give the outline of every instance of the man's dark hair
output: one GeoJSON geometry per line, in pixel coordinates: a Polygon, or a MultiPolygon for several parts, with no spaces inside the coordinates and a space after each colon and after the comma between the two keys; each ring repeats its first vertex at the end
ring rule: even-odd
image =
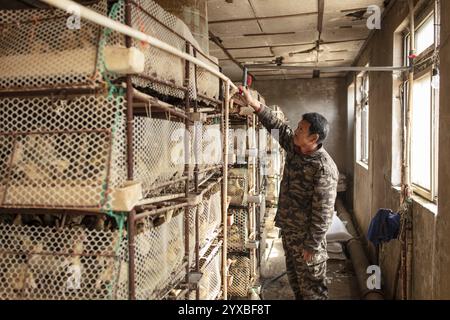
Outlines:
{"type": "Polygon", "coordinates": [[[309,134],[318,134],[319,138],[317,142],[319,144],[323,143],[324,142],[328,134],[329,130],[329,126],[328,122],[326,118],[320,114],[316,113],[305,113],[303,116],[303,120],[307,121],[310,125],[309,130],[309,134]]]}

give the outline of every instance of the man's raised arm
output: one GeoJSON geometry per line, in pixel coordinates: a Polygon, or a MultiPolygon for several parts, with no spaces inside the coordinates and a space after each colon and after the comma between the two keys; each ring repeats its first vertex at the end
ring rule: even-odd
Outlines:
{"type": "Polygon", "coordinates": [[[293,132],[291,128],[283,121],[277,117],[275,113],[271,111],[271,109],[258,102],[254,100],[250,93],[248,89],[241,87],[238,88],[245,94],[242,97],[243,102],[247,104],[254,109],[260,121],[267,130],[272,134],[274,132],[271,130],[278,130],[278,134],[273,134],[274,138],[278,140],[281,146],[288,152],[292,152],[294,147],[293,142],[293,132]]]}

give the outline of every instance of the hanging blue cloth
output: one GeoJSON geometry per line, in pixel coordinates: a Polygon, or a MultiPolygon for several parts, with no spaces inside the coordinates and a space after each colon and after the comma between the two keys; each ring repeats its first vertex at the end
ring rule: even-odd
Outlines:
{"type": "Polygon", "coordinates": [[[400,214],[396,213],[389,209],[379,209],[377,213],[371,222],[368,231],[368,239],[376,246],[383,242],[389,241],[398,237],[400,226],[400,214]]]}

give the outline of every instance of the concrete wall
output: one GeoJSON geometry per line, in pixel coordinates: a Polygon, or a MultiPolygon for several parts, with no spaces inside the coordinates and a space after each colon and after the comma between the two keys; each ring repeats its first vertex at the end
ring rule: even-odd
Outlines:
{"type": "Polygon", "coordinates": [[[448,270],[450,263],[450,188],[448,188],[448,180],[450,176],[450,131],[449,127],[450,119],[450,24],[450,1],[441,1],[441,50],[440,55],[441,59],[440,63],[441,69],[440,107],[439,162],[439,211],[436,224],[435,263],[436,268],[434,274],[435,299],[450,299],[450,274],[448,270]]]}
{"type": "MultiPolygon", "coordinates": [[[[413,214],[413,268],[412,299],[450,298],[450,276],[447,269],[450,264],[450,235],[448,231],[450,226],[450,190],[444,186],[450,174],[450,167],[448,163],[450,156],[450,132],[447,127],[450,120],[449,96],[450,88],[450,60],[450,48],[447,40],[441,51],[441,91],[440,122],[441,126],[439,147],[440,153],[439,182],[440,180],[439,207],[418,197],[414,197],[413,214]]],[[[392,116],[399,114],[397,93],[398,77],[390,73],[370,73],[369,141],[370,145],[369,169],[367,169],[355,162],[354,174],[354,216],[360,230],[366,237],[369,223],[379,208],[390,208],[397,211],[399,205],[399,190],[393,185],[399,182],[399,136],[399,120],[392,116]]],[[[368,63],[372,66],[381,66],[398,65],[399,46],[395,42],[398,38],[398,33],[408,14],[407,1],[398,1],[383,22],[382,29],[376,32],[368,47],[364,50],[357,64],[362,66],[368,63]]],[[[379,263],[382,269],[383,285],[387,298],[393,298],[400,252],[400,245],[398,241],[392,241],[383,246],[378,257],[372,245],[367,243],[367,250],[373,263],[379,263]]],[[[449,37],[450,31],[448,17],[450,13],[450,1],[441,1],[443,6],[442,14],[443,25],[441,38],[443,42],[449,37]]],[[[348,75],[347,84],[352,82],[354,76],[348,75]]],[[[397,289],[401,288],[400,282],[397,289]]]]}
{"type": "Polygon", "coordinates": [[[280,80],[260,81],[256,81],[254,87],[264,97],[268,105],[279,105],[287,117],[289,121],[290,126],[295,129],[303,114],[309,112],[317,112],[326,117],[330,124],[330,133],[324,145],[327,150],[333,158],[342,173],[347,173],[346,163],[347,145],[346,117],[347,101],[346,99],[347,91],[344,78],[321,78],[317,79],[280,80]]]}

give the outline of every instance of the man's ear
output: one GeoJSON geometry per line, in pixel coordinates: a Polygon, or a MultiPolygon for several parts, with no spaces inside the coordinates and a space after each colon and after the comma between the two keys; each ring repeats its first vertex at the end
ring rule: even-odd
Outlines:
{"type": "Polygon", "coordinates": [[[311,134],[310,137],[309,136],[311,142],[313,143],[317,143],[320,137],[319,134],[315,133],[316,134],[311,134]]]}

